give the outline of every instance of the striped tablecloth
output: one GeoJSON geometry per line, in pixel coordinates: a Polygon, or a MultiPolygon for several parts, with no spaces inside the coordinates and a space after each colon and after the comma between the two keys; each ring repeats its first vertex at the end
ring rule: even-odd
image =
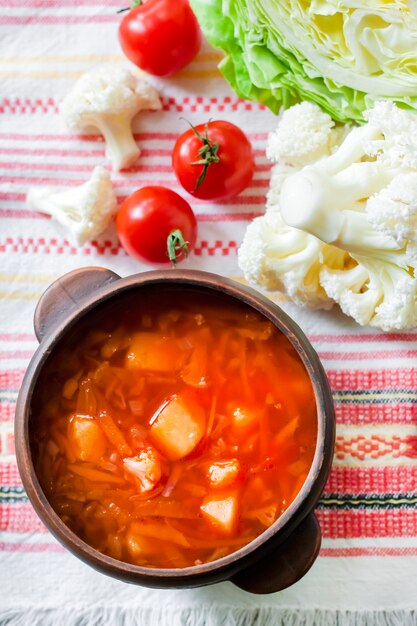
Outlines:
{"type": "MultiPolygon", "coordinates": [[[[304,580],[283,593],[262,597],[249,595],[227,583],[199,590],[165,591],[147,590],[116,582],[91,570],[62,549],[37,518],[21,486],[14,455],[13,426],[15,399],[26,366],[36,346],[31,320],[36,302],[49,283],[68,270],[85,265],[103,265],[125,276],[146,268],[124,255],[113,231],[80,249],[73,248],[51,221],[28,210],[24,197],[29,184],[77,185],[84,181],[96,164],[107,164],[101,139],[94,135],[76,136],[67,132],[56,111],[59,102],[79,75],[100,63],[127,63],[120,54],[117,38],[119,0],[0,0],[0,489],[0,623],[24,626],[142,624],[146,626],[209,625],[239,626],[385,624],[404,626],[417,623],[413,611],[417,604],[417,334],[393,335],[362,329],[337,312],[317,313],[299,310],[281,297],[275,298],[303,327],[324,361],[334,393],[337,413],[337,441],[334,468],[317,512],[325,535],[320,557],[304,580]]],[[[219,205],[192,200],[200,226],[197,246],[183,267],[208,270],[231,276],[238,276],[236,251],[249,221],[264,210],[269,168],[264,153],[266,135],[277,124],[273,115],[258,105],[238,100],[216,71],[219,54],[205,45],[196,60],[175,78],[152,81],[162,94],[163,112],[142,114],[134,129],[143,152],[140,161],[129,173],[112,175],[120,199],[146,183],[162,184],[181,192],[170,167],[170,153],[179,129],[187,128],[180,115],[197,124],[210,118],[223,118],[238,124],[250,137],[256,153],[256,174],[250,187],[237,198],[219,205]]]]}

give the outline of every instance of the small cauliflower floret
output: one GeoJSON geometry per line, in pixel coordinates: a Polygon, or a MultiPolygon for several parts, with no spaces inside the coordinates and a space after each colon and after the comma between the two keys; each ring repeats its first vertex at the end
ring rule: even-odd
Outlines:
{"type": "Polygon", "coordinates": [[[100,131],[106,140],[106,156],[111,159],[114,169],[118,171],[132,166],[141,152],[134,139],[132,129],[132,119],[142,110],[160,110],[162,106],[157,91],[142,78],[134,76],[126,69],[110,65],[100,67],[85,74],[78,80],[71,91],[61,103],[60,112],[71,129],[81,131],[87,128],[94,127],[100,131]]]}
{"type": "Polygon", "coordinates": [[[235,483],[239,476],[240,470],[240,462],[236,459],[232,459],[227,461],[221,461],[213,463],[210,467],[208,472],[210,483],[214,488],[225,488],[235,483]]]}
{"type": "Polygon", "coordinates": [[[89,240],[95,239],[105,230],[117,212],[117,203],[110,177],[109,172],[101,167],[96,167],[88,181],[80,186],[68,188],[56,187],[33,187],[29,188],[26,199],[27,203],[32,210],[50,215],[62,226],[66,229],[69,240],[73,245],[83,245],[89,240]]]}
{"type": "Polygon", "coordinates": [[[411,173],[400,174],[394,178],[388,186],[369,198],[366,204],[366,210],[371,224],[379,231],[383,233],[389,232],[393,237],[399,246],[404,246],[408,241],[417,242],[417,172],[409,172],[411,173]]]}
{"type": "Polygon", "coordinates": [[[302,102],[284,111],[280,118],[276,131],[269,135],[266,151],[267,156],[273,163],[282,162],[296,166],[303,166],[330,154],[332,143],[332,130],[335,124],[331,117],[322,111],[318,105],[307,102],[302,102]]]}
{"type": "Polygon", "coordinates": [[[94,419],[89,417],[81,417],[76,415],[71,417],[68,427],[68,439],[73,448],[76,458],[82,461],[96,462],[104,455],[107,445],[107,440],[100,427],[94,419]]]}
{"type": "Polygon", "coordinates": [[[178,368],[178,360],[181,352],[175,340],[168,337],[164,337],[156,333],[146,331],[134,333],[126,355],[126,366],[128,369],[147,370],[162,372],[175,372],[178,368]]]}
{"type": "Polygon", "coordinates": [[[417,170],[417,116],[415,112],[398,107],[394,102],[384,100],[375,102],[374,106],[364,113],[364,117],[368,122],[367,126],[379,129],[381,134],[379,140],[370,141],[366,146],[366,152],[368,156],[377,158],[378,162],[383,163],[387,166],[413,170],[417,170]]]}
{"type": "Polygon", "coordinates": [[[205,518],[215,526],[221,533],[229,536],[233,534],[236,528],[238,519],[238,501],[237,494],[233,492],[229,494],[215,495],[211,495],[205,498],[201,504],[200,509],[205,518]]]}
{"type": "Polygon", "coordinates": [[[149,447],[140,452],[137,456],[124,459],[123,464],[126,471],[130,474],[134,476],[140,492],[145,493],[153,490],[160,480],[162,475],[162,471],[160,459],[155,450],[149,447]]]}
{"type": "Polygon", "coordinates": [[[204,436],[206,422],[204,410],[191,395],[185,393],[172,396],[168,401],[164,403],[151,420],[152,424],[149,433],[150,439],[159,452],[170,460],[174,461],[189,455],[193,451],[204,436]]]}

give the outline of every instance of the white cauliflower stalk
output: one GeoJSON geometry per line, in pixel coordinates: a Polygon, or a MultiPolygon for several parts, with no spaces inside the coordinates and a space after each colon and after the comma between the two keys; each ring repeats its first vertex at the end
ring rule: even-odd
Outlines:
{"type": "Polygon", "coordinates": [[[89,180],[80,186],[68,188],[58,187],[32,187],[28,190],[26,199],[27,203],[32,210],[50,215],[62,226],[66,229],[71,244],[81,246],[89,240],[95,239],[105,230],[114,217],[117,211],[117,202],[108,170],[96,166],[89,180]]]}
{"type": "Polygon", "coordinates": [[[133,75],[126,69],[109,65],[105,65],[95,69],[81,76],[73,88],[60,105],[60,112],[68,126],[73,130],[80,131],[93,127],[98,129],[105,139],[106,143],[106,156],[112,161],[113,169],[118,171],[131,167],[140,155],[140,150],[135,141],[132,129],[132,120],[141,110],[160,110],[162,105],[156,90],[143,79],[133,75]]]}
{"type": "MultiPolygon", "coordinates": [[[[301,235],[314,239],[304,239],[306,253],[316,244],[315,260],[310,257],[310,267],[314,268],[315,279],[308,290],[300,283],[306,305],[328,307],[330,302],[336,302],[346,314],[351,316],[360,324],[368,324],[386,331],[417,328],[417,113],[401,109],[391,102],[380,102],[366,113],[367,124],[338,134],[339,145],[335,145],[335,137],[328,143],[306,136],[304,146],[311,146],[311,152],[304,154],[302,159],[289,158],[291,130],[294,137],[294,150],[303,145],[301,137],[304,128],[308,131],[308,123],[279,130],[275,137],[283,136],[282,145],[275,148],[275,155],[293,166],[284,176],[281,168],[277,189],[272,176],[269,199],[273,198],[273,208],[270,202],[262,225],[249,226],[239,257],[241,266],[247,279],[270,288],[282,287],[297,303],[304,299],[289,286],[286,272],[298,276],[305,274],[305,259],[293,243],[301,241],[301,235]],[[276,265],[272,270],[271,259],[282,256],[281,250],[294,261],[291,266],[276,265]],[[257,273],[245,257],[250,249],[258,251],[257,262],[261,268],[257,273]],[[274,230],[282,233],[288,246],[277,240],[271,243],[274,230]],[[282,219],[289,230],[283,230],[282,219]],[[249,244],[247,238],[258,240],[249,244]],[[294,246],[292,256],[288,248],[294,246]]],[[[325,121],[323,136],[334,131],[325,121]]],[[[297,116],[287,116],[287,121],[296,120],[297,116]]],[[[279,126],[286,121],[284,115],[279,126]]]]}

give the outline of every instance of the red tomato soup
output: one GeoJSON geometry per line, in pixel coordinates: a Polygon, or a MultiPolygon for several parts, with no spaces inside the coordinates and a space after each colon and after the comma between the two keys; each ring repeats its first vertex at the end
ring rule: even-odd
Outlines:
{"type": "Polygon", "coordinates": [[[133,299],[104,314],[94,314],[94,323],[72,332],[49,359],[38,382],[32,407],[31,442],[36,471],[44,492],[55,511],[76,534],[99,551],[120,560],[147,567],[180,568],[212,561],[240,549],[268,528],[291,504],[305,481],[313,459],[317,436],[316,405],[311,381],[295,349],[275,326],[250,308],[223,296],[172,292],[133,299]]]}

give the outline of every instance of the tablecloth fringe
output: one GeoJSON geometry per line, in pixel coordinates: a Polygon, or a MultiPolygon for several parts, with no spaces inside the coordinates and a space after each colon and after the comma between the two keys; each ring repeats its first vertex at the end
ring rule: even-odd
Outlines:
{"type": "Polygon", "coordinates": [[[210,607],[174,609],[169,606],[159,609],[115,606],[111,607],[94,606],[86,608],[25,608],[0,612],[0,626],[64,626],[318,626],[390,626],[417,626],[417,611],[372,611],[368,612],[288,609],[276,607],[247,609],[239,607],[210,607]]]}

